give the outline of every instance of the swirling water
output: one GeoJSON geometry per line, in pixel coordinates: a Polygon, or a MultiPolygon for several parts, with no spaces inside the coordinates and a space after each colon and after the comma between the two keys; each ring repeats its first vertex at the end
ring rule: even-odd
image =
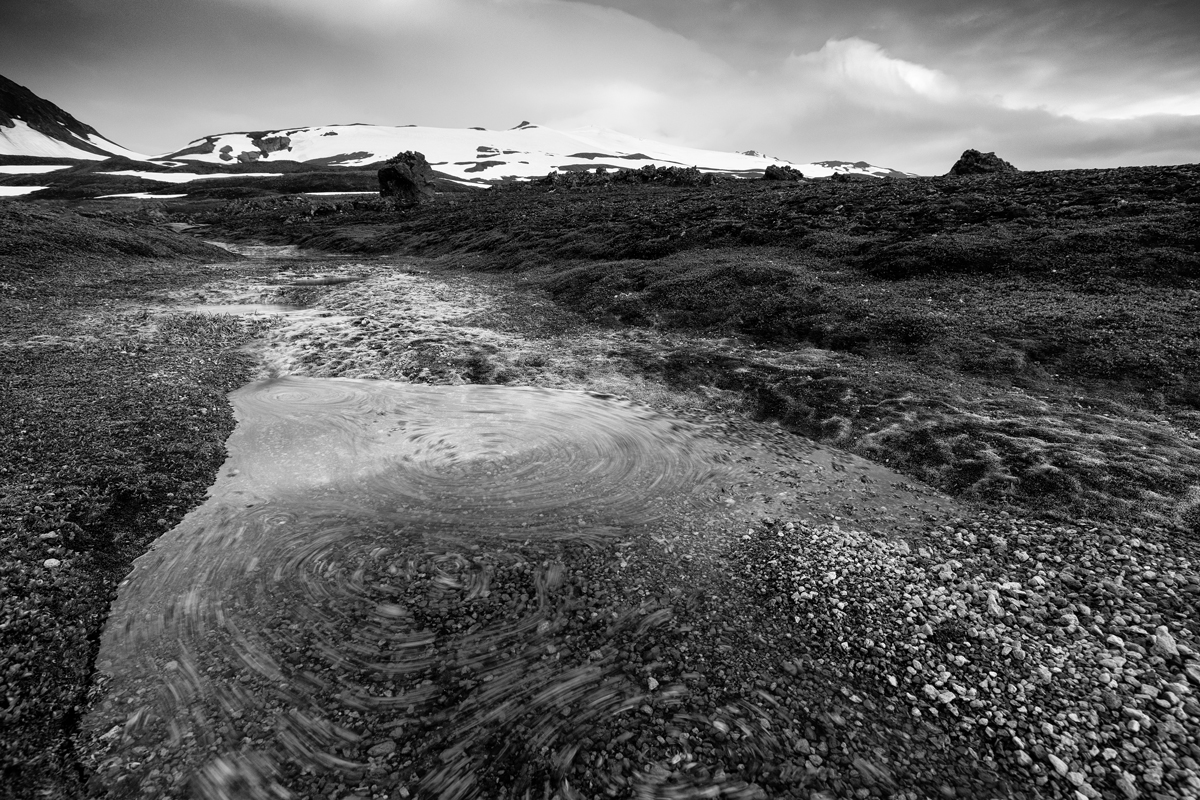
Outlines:
{"type": "MultiPolygon", "coordinates": [[[[239,423],[228,444],[230,455],[206,501],[140,559],[118,594],[97,661],[110,682],[99,716],[126,709],[122,742],[176,754],[202,797],[283,796],[281,769],[378,776],[399,741],[412,750],[403,780],[417,793],[450,798],[498,796],[495,776],[521,772],[500,763],[539,751],[566,768],[590,724],[637,706],[645,690],[621,676],[610,651],[572,652],[573,620],[605,612],[582,601],[590,563],[635,557],[685,580],[670,564],[704,562],[738,536],[754,509],[768,475],[814,463],[768,451],[632,404],[583,393],[493,386],[429,386],[353,380],[285,378],[249,385],[231,395],[239,423]]],[[[665,624],[669,608],[645,614],[639,626],[665,624]]]]}

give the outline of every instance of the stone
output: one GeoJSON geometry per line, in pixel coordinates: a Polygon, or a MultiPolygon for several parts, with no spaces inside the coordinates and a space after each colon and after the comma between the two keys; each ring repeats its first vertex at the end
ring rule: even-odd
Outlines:
{"type": "Polygon", "coordinates": [[[378,171],[378,178],[381,196],[394,198],[404,205],[417,205],[433,195],[432,170],[423,154],[415,151],[406,151],[388,160],[385,166],[378,171]]]}
{"type": "Polygon", "coordinates": [[[1063,760],[1053,753],[1047,754],[1048,761],[1059,776],[1066,776],[1069,770],[1068,765],[1063,760]]]}
{"type": "Polygon", "coordinates": [[[986,602],[988,613],[993,616],[1000,618],[1004,617],[1005,613],[999,602],[999,596],[995,589],[989,589],[986,594],[986,602]]]}
{"type": "Polygon", "coordinates": [[[1015,173],[1020,171],[1010,163],[1000,158],[993,152],[983,153],[973,149],[967,149],[950,170],[949,175],[958,176],[1015,173]]]}
{"type": "Polygon", "coordinates": [[[1133,777],[1127,772],[1122,772],[1115,780],[1116,785],[1128,800],[1136,800],[1139,796],[1140,792],[1136,787],[1133,777]]]}
{"type": "Polygon", "coordinates": [[[1166,626],[1157,626],[1154,636],[1154,641],[1150,651],[1166,658],[1180,658],[1180,652],[1173,636],[1166,626]]]}
{"type": "Polygon", "coordinates": [[[390,739],[381,742],[371,747],[368,751],[368,756],[373,757],[381,757],[393,753],[396,749],[396,742],[390,739]]]}
{"type": "Polygon", "coordinates": [[[1184,672],[1193,683],[1200,685],[1200,664],[1192,662],[1184,666],[1184,672]]]}
{"type": "Polygon", "coordinates": [[[53,558],[48,558],[43,561],[43,566],[47,568],[55,568],[61,566],[61,560],[53,558]]]}
{"type": "Polygon", "coordinates": [[[767,166],[764,172],[763,180],[790,181],[798,181],[804,178],[802,172],[789,165],[782,166],[773,164],[767,166]]]}

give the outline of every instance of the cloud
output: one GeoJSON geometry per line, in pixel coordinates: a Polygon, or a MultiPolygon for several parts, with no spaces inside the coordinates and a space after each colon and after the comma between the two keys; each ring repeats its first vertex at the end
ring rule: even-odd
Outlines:
{"type": "Polygon", "coordinates": [[[595,124],[650,138],[726,150],[756,149],[796,161],[845,157],[923,173],[944,172],[966,147],[994,150],[1025,169],[1200,161],[1195,111],[1200,111],[1200,58],[1184,46],[1195,34],[1173,30],[1149,8],[1150,27],[1125,19],[1128,37],[1149,54],[1137,58],[1121,40],[1116,6],[1105,2],[1003,5],[915,0],[893,3],[772,0],[622,0],[626,7],[563,0],[174,0],[45,0],[9,17],[0,29],[0,71],[48,97],[123,145],[163,153],[205,133],[336,122],[506,128],[524,119],[561,127],[595,124]]]}
{"type": "Polygon", "coordinates": [[[791,55],[784,61],[782,72],[810,85],[818,84],[827,91],[838,93],[855,93],[871,102],[889,103],[917,97],[943,102],[954,99],[959,93],[952,80],[940,71],[890,56],[877,44],[857,38],[830,40],[818,51],[800,55],[791,55]]]}

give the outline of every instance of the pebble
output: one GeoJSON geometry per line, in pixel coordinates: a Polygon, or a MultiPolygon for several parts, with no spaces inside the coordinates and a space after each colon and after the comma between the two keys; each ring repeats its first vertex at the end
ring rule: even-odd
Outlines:
{"type": "Polygon", "coordinates": [[[1200,664],[1192,662],[1184,666],[1184,671],[1190,680],[1200,686],[1200,664]]]}
{"type": "Polygon", "coordinates": [[[1174,638],[1166,626],[1158,626],[1155,633],[1153,646],[1151,647],[1151,651],[1159,655],[1169,658],[1177,658],[1181,655],[1174,638]]]}
{"type": "Polygon", "coordinates": [[[61,566],[61,560],[53,558],[48,558],[43,561],[43,566],[46,568],[55,568],[61,566]]]}
{"type": "Polygon", "coordinates": [[[1115,780],[1116,785],[1128,800],[1136,800],[1139,796],[1139,792],[1135,785],[1133,777],[1128,772],[1122,772],[1115,780]]]}
{"type": "Polygon", "coordinates": [[[1068,765],[1063,760],[1053,753],[1047,754],[1047,759],[1058,775],[1062,776],[1066,776],[1068,772],[1068,765]]]}
{"type": "Polygon", "coordinates": [[[389,739],[381,742],[371,747],[368,751],[368,756],[373,757],[380,757],[391,754],[395,751],[397,746],[394,740],[389,739]]]}

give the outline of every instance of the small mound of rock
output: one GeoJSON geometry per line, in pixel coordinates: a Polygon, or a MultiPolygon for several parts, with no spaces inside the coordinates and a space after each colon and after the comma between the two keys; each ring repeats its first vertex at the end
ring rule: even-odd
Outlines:
{"type": "Polygon", "coordinates": [[[802,172],[789,165],[782,166],[773,164],[767,166],[764,172],[763,180],[796,181],[802,180],[804,176],[802,172]]]}
{"type": "Polygon", "coordinates": [[[1010,163],[998,157],[994,152],[982,153],[973,149],[967,149],[949,171],[948,175],[961,176],[1004,173],[1016,173],[1021,171],[1010,163]]]}
{"type": "Polygon", "coordinates": [[[432,171],[424,155],[415,151],[405,151],[388,160],[385,166],[378,171],[378,176],[381,197],[393,197],[403,204],[410,205],[418,204],[433,194],[432,171]]]}

